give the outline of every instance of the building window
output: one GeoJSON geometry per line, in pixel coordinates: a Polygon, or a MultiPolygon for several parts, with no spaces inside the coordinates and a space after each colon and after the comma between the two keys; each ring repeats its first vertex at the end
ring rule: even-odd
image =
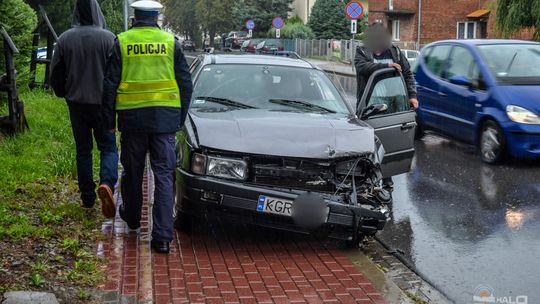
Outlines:
{"type": "Polygon", "coordinates": [[[475,39],[476,37],[476,22],[458,22],[457,25],[457,39],[475,39]]]}
{"type": "Polygon", "coordinates": [[[393,10],[394,8],[394,1],[392,0],[388,0],[388,8],[389,10],[393,10]]]}
{"type": "Polygon", "coordinates": [[[395,41],[399,41],[400,39],[400,20],[392,20],[392,39],[395,41]]]}

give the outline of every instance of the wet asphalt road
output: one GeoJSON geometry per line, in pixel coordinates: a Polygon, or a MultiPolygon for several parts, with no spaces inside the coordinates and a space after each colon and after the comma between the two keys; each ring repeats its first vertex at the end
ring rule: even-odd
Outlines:
{"type": "MultiPolygon", "coordinates": [[[[410,173],[394,177],[395,187],[392,219],[378,238],[400,253],[429,281],[456,303],[473,303],[474,292],[481,285],[490,286],[495,297],[511,297],[514,302],[519,295],[528,296],[528,303],[540,303],[540,163],[513,161],[503,165],[493,166],[483,164],[473,147],[434,135],[428,135],[415,143],[416,156],[410,173]]],[[[348,99],[355,95],[354,79],[337,76],[339,87],[343,88],[348,99]]]]}

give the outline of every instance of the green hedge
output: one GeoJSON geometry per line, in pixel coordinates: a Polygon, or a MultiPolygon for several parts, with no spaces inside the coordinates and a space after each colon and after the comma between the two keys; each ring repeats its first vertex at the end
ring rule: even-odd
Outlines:
{"type": "MultiPolygon", "coordinates": [[[[27,65],[29,64],[32,44],[32,34],[37,25],[37,16],[34,10],[22,0],[0,0],[0,25],[4,27],[21,53],[16,58],[16,67],[20,74],[27,71],[27,65]]],[[[0,71],[3,71],[5,68],[3,50],[3,42],[0,45],[0,71]]]]}

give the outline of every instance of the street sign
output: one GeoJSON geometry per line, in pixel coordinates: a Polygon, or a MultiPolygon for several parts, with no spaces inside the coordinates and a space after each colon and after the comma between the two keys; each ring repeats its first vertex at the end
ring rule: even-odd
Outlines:
{"type": "Polygon", "coordinates": [[[276,30],[276,38],[280,39],[280,30],[284,25],[285,23],[282,17],[278,16],[279,17],[275,17],[272,21],[272,25],[276,30]]]}
{"type": "Polygon", "coordinates": [[[356,20],[362,17],[363,15],[364,9],[361,3],[357,1],[351,1],[346,5],[345,10],[346,15],[348,19],[352,20],[356,20]]]}
{"type": "Polygon", "coordinates": [[[357,32],[357,20],[351,20],[351,32],[352,34],[356,34],[357,32]]]}
{"type": "Polygon", "coordinates": [[[278,16],[279,17],[275,17],[272,21],[272,26],[277,29],[281,29],[284,25],[284,21],[283,18],[278,16]]]}
{"type": "Polygon", "coordinates": [[[254,21],[252,19],[248,20],[245,24],[245,25],[248,30],[252,30],[255,29],[256,25],[254,21]]]}

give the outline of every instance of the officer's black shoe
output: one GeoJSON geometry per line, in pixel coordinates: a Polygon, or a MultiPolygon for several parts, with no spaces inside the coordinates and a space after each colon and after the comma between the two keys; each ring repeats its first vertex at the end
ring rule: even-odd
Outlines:
{"type": "Polygon", "coordinates": [[[163,253],[168,254],[170,250],[170,246],[169,242],[163,241],[151,241],[151,248],[155,251],[159,253],[163,253]]]}
{"type": "Polygon", "coordinates": [[[121,204],[118,209],[119,214],[121,219],[127,224],[130,231],[129,230],[130,234],[132,232],[138,234],[140,231],[140,223],[139,223],[135,225],[130,224],[126,219],[125,216],[124,204],[121,204]]]}

